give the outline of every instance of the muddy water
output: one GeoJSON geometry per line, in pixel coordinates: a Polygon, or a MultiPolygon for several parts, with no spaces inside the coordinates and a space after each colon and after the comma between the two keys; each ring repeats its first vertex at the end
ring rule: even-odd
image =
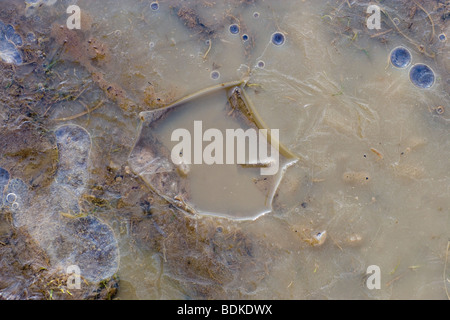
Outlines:
{"type": "MultiPolygon", "coordinates": [[[[424,1],[424,7],[434,20],[433,27],[426,13],[418,6],[413,17],[409,7],[401,8],[396,1],[387,2],[385,9],[389,16],[400,21],[395,27],[385,14],[381,31],[368,31],[364,24],[368,4],[362,1],[226,1],[219,4],[196,1],[160,1],[158,10],[152,10],[148,1],[81,1],[76,2],[83,10],[82,28],[90,45],[71,45],[82,41],[60,28],[67,18],[65,1],[26,13],[35,20],[25,26],[38,30],[39,43],[48,43],[46,63],[69,38],[54,70],[53,84],[60,90],[75,91],[78,98],[47,105],[33,105],[45,128],[53,130],[62,124],[73,123],[86,128],[92,140],[87,197],[82,198],[89,212],[111,227],[117,239],[120,253],[118,299],[173,299],[196,298],[352,299],[367,298],[388,299],[447,298],[449,270],[445,270],[450,226],[449,215],[449,65],[448,41],[438,41],[438,34],[449,34],[448,21],[440,19],[449,8],[424,1]],[[196,166],[168,181],[179,181],[184,187],[171,194],[163,183],[156,185],[143,172],[134,170],[132,157],[141,124],[139,113],[162,108],[177,100],[211,86],[245,79],[245,95],[267,127],[280,130],[280,141],[295,157],[295,163],[288,167],[283,177],[261,187],[254,181],[260,179],[257,169],[234,166],[196,166]],[[405,46],[412,54],[412,64],[425,63],[435,71],[436,81],[430,89],[421,89],[410,83],[409,68],[395,69],[389,62],[390,51],[398,46],[405,46]],[[380,266],[381,289],[368,290],[366,269],[372,265],[380,266]],[[272,44],[272,34],[282,32],[286,41],[281,45],[272,44]],[[193,216],[183,205],[186,198],[200,213],[193,216]],[[168,194],[181,196],[173,202],[161,198],[168,194]],[[239,24],[237,35],[230,32],[230,24],[239,24]],[[408,19],[414,19],[413,28],[405,28],[408,19]]],[[[162,120],[153,134],[168,151],[174,146],[169,137],[176,128],[193,129],[193,121],[203,121],[205,127],[222,130],[248,127],[230,114],[229,96],[225,90],[195,98],[162,120]]],[[[51,194],[38,190],[36,200],[44,211],[52,202],[45,199],[51,194]]],[[[22,1],[8,1],[18,6],[17,15],[26,12],[22,1]]],[[[1,165],[16,175],[21,175],[8,167],[6,155],[1,165]]],[[[3,105],[2,118],[6,119],[9,111],[3,105]]],[[[155,155],[167,159],[167,151],[155,155]]]]}

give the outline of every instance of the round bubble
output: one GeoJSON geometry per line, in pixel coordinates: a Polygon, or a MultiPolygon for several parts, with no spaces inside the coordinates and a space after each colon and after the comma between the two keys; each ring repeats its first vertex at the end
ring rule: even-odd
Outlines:
{"type": "Polygon", "coordinates": [[[399,68],[405,68],[409,66],[412,60],[412,58],[411,54],[409,50],[403,47],[398,47],[393,49],[390,56],[390,60],[393,66],[399,68]]]}
{"type": "Polygon", "coordinates": [[[211,79],[216,80],[220,78],[220,73],[217,71],[212,71],[210,77],[211,75],[211,79]]]}
{"type": "Polygon", "coordinates": [[[284,34],[280,33],[281,32],[277,32],[272,35],[272,43],[278,46],[280,46],[284,44],[285,40],[285,38],[284,34]]]}
{"type": "Polygon", "coordinates": [[[229,27],[230,33],[234,34],[238,34],[240,30],[239,26],[237,24],[233,24],[229,27]]]}
{"type": "Polygon", "coordinates": [[[242,37],[243,41],[247,41],[249,38],[250,37],[246,34],[245,33],[242,37]]]}
{"type": "Polygon", "coordinates": [[[255,18],[259,18],[260,17],[260,13],[258,12],[254,12],[253,17],[255,18]]]}
{"type": "Polygon", "coordinates": [[[17,199],[17,195],[13,193],[9,193],[6,197],[6,201],[10,203],[15,203],[17,199]]]}
{"type": "Polygon", "coordinates": [[[445,42],[447,38],[445,34],[443,33],[439,35],[439,40],[443,42],[444,40],[445,42]]]}
{"type": "Polygon", "coordinates": [[[150,5],[152,10],[155,11],[159,9],[159,6],[158,2],[152,2],[150,5]]]}
{"type": "Polygon", "coordinates": [[[264,68],[265,66],[265,62],[263,61],[258,61],[257,66],[260,68],[264,68]]]}
{"type": "Polygon", "coordinates": [[[412,67],[410,71],[410,79],[413,84],[418,87],[426,89],[432,87],[435,81],[435,75],[432,69],[428,66],[424,64],[417,64],[412,67]]]}

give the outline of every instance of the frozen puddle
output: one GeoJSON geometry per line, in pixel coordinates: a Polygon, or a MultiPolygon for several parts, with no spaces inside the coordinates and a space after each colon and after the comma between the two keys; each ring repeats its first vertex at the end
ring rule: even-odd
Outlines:
{"type": "Polygon", "coordinates": [[[165,109],[141,113],[142,123],[140,134],[129,160],[132,169],[143,178],[150,187],[167,200],[189,213],[225,217],[238,220],[255,219],[271,211],[273,197],[287,167],[296,161],[277,154],[272,146],[267,145],[268,138],[263,135],[258,135],[259,131],[255,124],[248,120],[240,108],[245,105],[242,99],[235,96],[242,88],[233,86],[227,90],[218,85],[212,94],[209,90],[199,96],[184,100],[165,109]],[[238,137],[230,139],[232,132],[247,132],[249,136],[240,141],[238,137]],[[250,141],[250,133],[256,133],[251,137],[259,139],[250,141]],[[251,152],[251,148],[257,146],[260,150],[251,152]],[[241,155],[246,161],[237,160],[241,155]],[[238,154],[244,150],[246,156],[238,154]],[[244,148],[238,143],[245,142],[244,148]],[[249,155],[259,153],[254,157],[249,155]]]}
{"type": "Polygon", "coordinates": [[[54,182],[46,192],[46,197],[40,196],[29,190],[28,186],[20,179],[11,179],[7,185],[9,175],[6,170],[0,168],[0,188],[5,188],[3,204],[13,212],[14,225],[18,228],[24,227],[30,234],[48,254],[53,266],[64,271],[73,264],[79,267],[84,278],[94,283],[112,277],[118,270],[118,246],[112,230],[98,219],[83,212],[79,206],[80,197],[84,189],[88,175],[87,167],[91,144],[89,134],[81,127],[74,125],[68,125],[56,129],[56,137],[59,154],[59,165],[54,182]]]}
{"type": "Polygon", "coordinates": [[[68,1],[3,0],[18,5],[15,13],[7,7],[1,16],[0,65],[4,68],[2,117],[0,179],[1,204],[20,232],[29,233],[48,254],[53,268],[78,264],[85,278],[96,280],[111,276],[120,267],[119,299],[194,299],[235,298],[267,299],[444,298],[448,275],[449,186],[448,27],[434,1],[415,2],[390,0],[376,3],[382,8],[382,30],[365,29],[369,1],[225,1],[215,2],[188,0],[142,1],[133,0],[71,1],[82,9],[81,30],[66,29],[68,1]],[[264,128],[279,129],[279,139],[285,148],[279,163],[247,157],[242,164],[218,164],[226,161],[227,130],[245,130],[264,128]],[[365,284],[367,268],[373,264],[381,268],[381,290],[370,290],[365,284]],[[289,152],[294,152],[301,159],[293,166],[289,152]],[[262,169],[278,169],[275,175],[262,175],[262,169]],[[246,108],[259,113],[255,120],[246,108]],[[80,126],[54,126],[71,122],[80,126]]]}

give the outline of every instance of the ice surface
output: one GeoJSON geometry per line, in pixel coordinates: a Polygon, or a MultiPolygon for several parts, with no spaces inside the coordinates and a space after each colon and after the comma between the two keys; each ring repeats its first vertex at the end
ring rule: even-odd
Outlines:
{"type": "Polygon", "coordinates": [[[16,48],[22,46],[23,42],[21,36],[17,33],[12,25],[6,25],[0,21],[0,59],[7,63],[12,64],[19,65],[23,63],[22,57],[20,51],[16,48]]]}

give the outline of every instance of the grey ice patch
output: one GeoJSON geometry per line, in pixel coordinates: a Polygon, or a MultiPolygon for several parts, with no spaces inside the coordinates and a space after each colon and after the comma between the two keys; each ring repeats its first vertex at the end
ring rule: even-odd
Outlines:
{"type": "Polygon", "coordinates": [[[0,59],[9,64],[19,65],[23,63],[22,55],[21,54],[17,47],[23,46],[23,42],[21,36],[17,33],[12,25],[6,25],[0,21],[0,59]]]}
{"type": "MultiPolygon", "coordinates": [[[[50,6],[54,6],[52,5],[56,4],[57,0],[25,0],[26,10],[26,17],[30,17],[32,15],[36,13],[37,9],[41,7],[43,5],[50,6]]],[[[76,3],[78,1],[76,0],[75,1],[71,1],[76,3]]]]}
{"type": "Polygon", "coordinates": [[[78,265],[81,271],[81,275],[87,279],[93,281],[100,281],[111,277],[118,271],[118,245],[111,228],[95,217],[88,216],[83,218],[73,219],[65,219],[65,225],[61,228],[61,232],[59,236],[49,240],[48,245],[48,251],[55,252],[58,260],[58,265],[64,269],[68,266],[73,265],[78,265]]]}
{"type": "Polygon", "coordinates": [[[6,170],[2,168],[0,168],[0,209],[3,205],[3,201],[4,193],[5,189],[9,182],[10,176],[9,172],[6,170]]]}
{"type": "Polygon", "coordinates": [[[10,42],[3,37],[2,38],[0,33],[0,59],[9,64],[19,65],[23,63],[22,57],[20,53],[12,42],[10,42]]]}

